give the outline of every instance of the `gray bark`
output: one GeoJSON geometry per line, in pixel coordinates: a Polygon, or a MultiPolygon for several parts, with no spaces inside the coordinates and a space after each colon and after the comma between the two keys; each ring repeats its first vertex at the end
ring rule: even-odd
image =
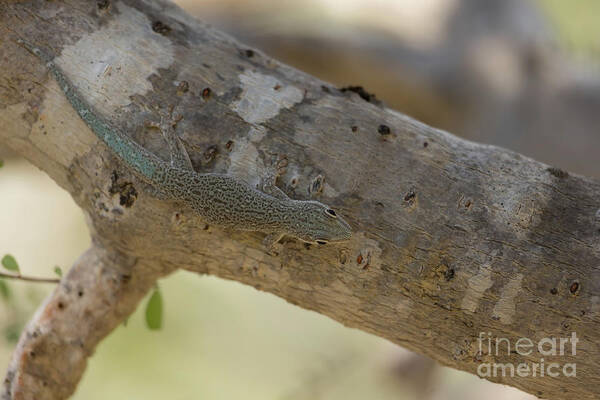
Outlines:
{"type": "Polygon", "coordinates": [[[313,78],[273,60],[196,21],[167,1],[48,1],[0,3],[1,52],[0,121],[2,142],[48,173],[60,186],[69,191],[88,219],[94,242],[37,312],[20,338],[5,379],[4,399],[63,399],[72,393],[96,344],[129,315],[157,279],[179,268],[243,282],[350,326],[378,335],[454,368],[476,373],[480,363],[539,363],[540,354],[522,355],[478,346],[480,331],[511,340],[526,337],[535,342],[547,337],[578,337],[577,353],[543,357],[545,362],[576,363],[576,377],[511,376],[490,378],[548,399],[597,398],[600,393],[599,365],[600,292],[600,182],[557,169],[500,148],[472,143],[424,125],[394,111],[367,102],[352,92],[342,93],[313,78]],[[356,232],[347,244],[315,248],[288,238],[278,247],[278,255],[268,255],[261,246],[262,234],[225,231],[203,223],[179,204],[159,200],[83,125],[41,63],[13,41],[20,36],[54,52],[59,63],[99,113],[157,154],[168,157],[159,133],[146,124],[159,118],[154,109],[172,106],[184,116],[178,128],[198,171],[232,173],[254,185],[266,166],[278,159],[287,158],[287,170],[278,185],[295,199],[319,198],[342,212],[356,232]]]}
{"type": "MultiPolygon", "coordinates": [[[[211,7],[211,22],[282,61],[341,87],[351,84],[364,86],[391,107],[433,126],[447,130],[468,139],[502,146],[564,169],[594,177],[600,177],[600,165],[594,162],[600,142],[597,127],[600,123],[600,76],[596,62],[575,57],[565,49],[547,17],[540,2],[532,0],[453,0],[448,18],[429,19],[426,25],[436,27],[435,45],[417,45],[403,34],[391,35],[375,22],[369,31],[363,27],[344,30],[332,20],[326,30],[314,28],[323,21],[306,20],[300,30],[296,25],[276,22],[286,18],[296,21],[296,8],[275,7],[268,1],[252,7],[234,6],[239,0],[223,0],[211,7]]],[[[194,15],[206,15],[206,7],[197,2],[181,0],[194,15]]],[[[422,26],[410,20],[414,30],[423,31],[422,26]]]]}

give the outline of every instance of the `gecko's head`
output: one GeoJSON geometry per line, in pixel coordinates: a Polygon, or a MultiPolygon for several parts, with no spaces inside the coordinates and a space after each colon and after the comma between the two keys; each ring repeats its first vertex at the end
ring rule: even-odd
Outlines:
{"type": "Polygon", "coordinates": [[[323,244],[348,240],[351,238],[352,231],[348,223],[339,215],[333,210],[327,206],[317,201],[304,201],[299,204],[296,217],[291,228],[293,235],[308,243],[323,244]]]}

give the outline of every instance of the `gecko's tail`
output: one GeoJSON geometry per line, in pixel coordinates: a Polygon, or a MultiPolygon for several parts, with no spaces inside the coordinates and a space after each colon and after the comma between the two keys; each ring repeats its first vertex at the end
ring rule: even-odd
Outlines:
{"type": "Polygon", "coordinates": [[[18,37],[15,41],[17,44],[23,47],[46,63],[53,63],[53,58],[47,53],[43,51],[37,47],[26,41],[18,37]]]}
{"type": "Polygon", "coordinates": [[[44,62],[71,104],[81,118],[98,138],[102,141],[137,173],[143,179],[152,183],[160,177],[156,176],[164,162],[128,137],[127,135],[111,125],[95,113],[92,108],[78,92],[76,88],[54,61],[54,57],[23,39],[19,38],[15,42],[30,52],[44,62]]]}

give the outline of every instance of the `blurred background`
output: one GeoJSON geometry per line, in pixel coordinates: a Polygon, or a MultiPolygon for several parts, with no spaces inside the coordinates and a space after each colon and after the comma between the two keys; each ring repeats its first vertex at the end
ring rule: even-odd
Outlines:
{"type": "MultiPolygon", "coordinates": [[[[278,59],[340,87],[361,86],[384,103],[426,123],[475,141],[500,145],[571,172],[600,177],[599,151],[600,139],[600,23],[600,3],[596,0],[418,0],[177,0],[180,5],[199,18],[278,59]]],[[[97,348],[74,399],[300,399],[499,399],[534,399],[523,392],[442,367],[379,338],[343,326],[323,316],[295,307],[276,297],[233,282],[179,272],[160,282],[164,303],[164,319],[161,331],[150,331],[144,323],[144,305],[97,348]]],[[[0,171],[0,255],[13,254],[25,275],[52,276],[56,265],[66,270],[90,242],[83,216],[70,197],[41,172],[0,146],[0,158],[5,161],[0,171]]],[[[10,281],[8,299],[0,303],[0,365],[6,366],[22,327],[53,286],[10,281]]]]}

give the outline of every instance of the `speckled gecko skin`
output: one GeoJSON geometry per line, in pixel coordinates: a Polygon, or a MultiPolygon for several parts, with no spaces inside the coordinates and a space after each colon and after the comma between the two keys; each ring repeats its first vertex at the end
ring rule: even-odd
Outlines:
{"type": "Polygon", "coordinates": [[[56,65],[51,57],[39,49],[19,39],[18,43],[43,60],[70,102],[79,115],[95,134],[123,161],[143,180],[151,184],[166,197],[182,201],[192,208],[200,217],[208,223],[231,229],[247,231],[260,231],[268,234],[264,244],[269,248],[287,234],[309,243],[323,244],[348,240],[351,236],[351,228],[345,220],[324,204],[316,201],[303,201],[290,199],[276,187],[270,195],[258,190],[228,175],[211,173],[203,174],[195,172],[191,167],[172,162],[178,157],[172,154],[171,163],[162,160],[98,117],[87,103],[82,99],[68,79],[56,65]]]}

